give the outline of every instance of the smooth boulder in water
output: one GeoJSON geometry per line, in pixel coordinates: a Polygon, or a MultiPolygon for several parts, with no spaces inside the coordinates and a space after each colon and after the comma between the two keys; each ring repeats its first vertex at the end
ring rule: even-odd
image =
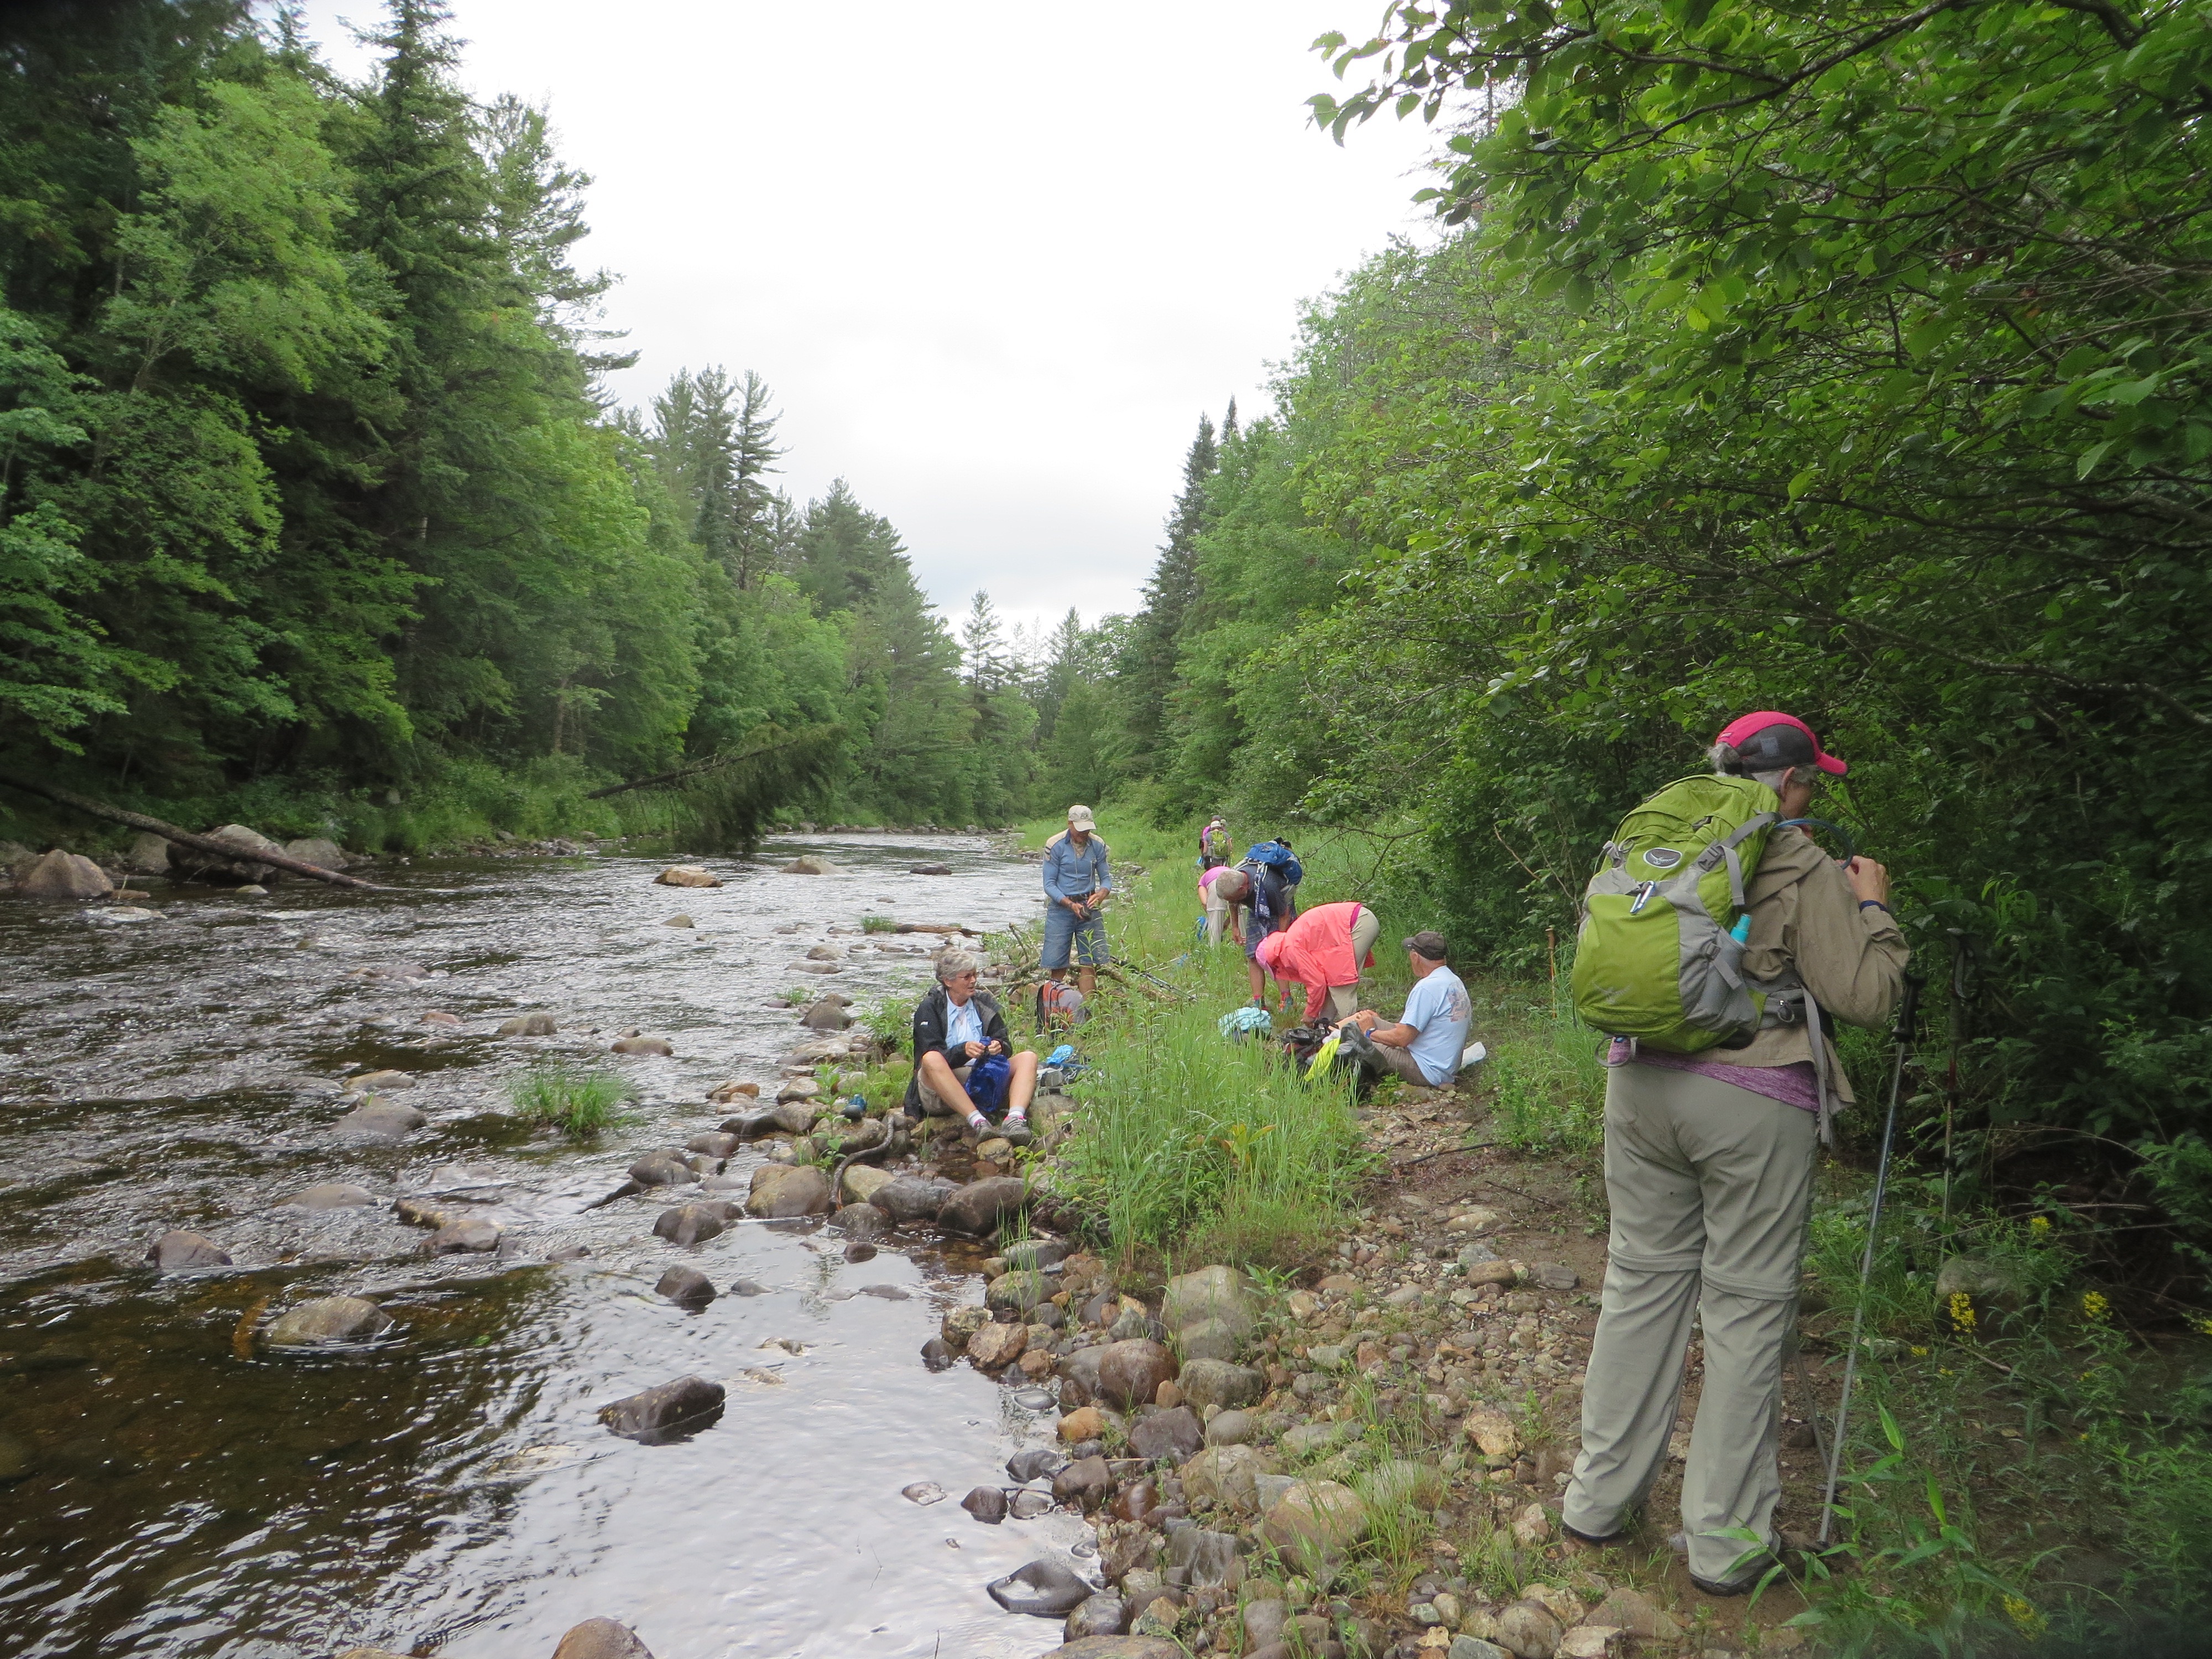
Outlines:
{"type": "Polygon", "coordinates": [[[655,884],[685,888],[700,889],[718,887],[723,884],[720,879],[702,866],[691,864],[666,866],[655,878],[655,884]]]}
{"type": "Polygon", "coordinates": [[[394,1320],[374,1303],[362,1297],[342,1296],[313,1299],[285,1310],[267,1328],[264,1341],[274,1347],[306,1346],[364,1340],[375,1337],[392,1327],[394,1320]]]}
{"type": "Polygon", "coordinates": [[[1006,1495],[997,1486],[980,1486],[972,1489],[962,1501],[961,1507],[980,1522],[993,1525],[1000,1524],[1005,1518],[1007,1508],[1006,1495]]]}
{"type": "Polygon", "coordinates": [[[264,884],[276,874],[276,866],[255,860],[252,855],[258,853],[283,853],[276,842],[246,826],[228,823],[208,832],[207,838],[234,850],[234,856],[221,857],[171,842],[167,855],[172,873],[186,879],[206,879],[218,884],[264,884]]]}
{"type": "Polygon", "coordinates": [[[1005,1466],[1008,1475],[1018,1482],[1024,1483],[1055,1475],[1066,1465],[1067,1459],[1049,1448],[1032,1448],[1018,1452],[1008,1459],[1005,1466]]]}
{"type": "Polygon", "coordinates": [[[374,1206],[378,1200],[368,1189],[350,1183],[333,1182],[313,1185],[279,1200],[279,1206],[315,1211],[328,1211],[374,1206]]]}
{"type": "Polygon", "coordinates": [[[994,1231],[1003,1222],[1018,1215],[1030,1198],[1026,1182],[1018,1176],[996,1176],[974,1182],[957,1189],[945,1200],[935,1218],[940,1226],[977,1237],[994,1231]]]}
{"type": "Polygon", "coordinates": [[[425,1253],[434,1256],[456,1254],[490,1252],[498,1249],[501,1231],[498,1224],[480,1218],[459,1218],[447,1223],[437,1230],[422,1247],[425,1253]]]}
{"type": "Polygon", "coordinates": [[[948,1180],[902,1175],[879,1187],[868,1200],[888,1213],[896,1224],[906,1224],[936,1220],[945,1201],[957,1188],[948,1180]]]}
{"type": "Polygon", "coordinates": [[[38,901],[70,901],[103,898],[114,891],[113,884],[94,860],[56,848],[39,858],[19,878],[15,890],[19,897],[38,901]]]}
{"type": "Polygon", "coordinates": [[[628,1170],[629,1178],[641,1188],[686,1184],[697,1182],[699,1173],[674,1150],[663,1149],[649,1152],[634,1162],[628,1170]]]}
{"type": "Polygon", "coordinates": [[[635,1036],[619,1039],[611,1045],[611,1052],[629,1056],[643,1055],[662,1057],[673,1056],[672,1044],[664,1038],[647,1036],[635,1036]]]}
{"type": "Polygon", "coordinates": [[[1045,1618],[1062,1618],[1096,1593],[1094,1588],[1063,1564],[1048,1559],[1035,1560],[986,1586],[988,1595],[1009,1612],[1045,1618]]]}
{"type": "Polygon", "coordinates": [[[865,1242],[881,1237],[892,1229],[892,1221],[885,1212],[869,1203],[846,1204],[832,1213],[830,1224],[855,1242],[865,1242]]]}
{"type": "Polygon", "coordinates": [[[853,1023],[841,1000],[825,997],[811,1004],[800,1016],[800,1023],[811,1030],[828,1031],[844,1030],[853,1023]]]}
{"type": "Polygon", "coordinates": [[[745,1208],[756,1217],[791,1218],[827,1213],[830,1206],[831,1193],[828,1174],[815,1166],[767,1164],[754,1172],[745,1208]]]}
{"type": "Polygon", "coordinates": [[[703,1273],[690,1267],[676,1266],[669,1268],[656,1284],[655,1293],[680,1306],[696,1311],[707,1306],[715,1298],[716,1291],[712,1281],[703,1273]]]}
{"type": "Polygon", "coordinates": [[[811,875],[823,875],[841,872],[841,867],[827,859],[817,855],[803,855],[793,860],[782,867],[782,872],[811,875]]]}
{"type": "Polygon", "coordinates": [[[725,1218],[715,1205],[688,1204],[664,1210],[656,1219],[653,1228],[656,1236],[680,1246],[690,1246],[718,1236],[725,1230],[725,1218]]]}
{"type": "Polygon", "coordinates": [[[509,1018],[497,1028],[496,1035],[502,1037],[519,1036],[544,1036],[557,1034],[557,1024],[551,1016],[541,1012],[509,1018]]]}
{"type": "Polygon", "coordinates": [[[1064,1630],[1065,1639],[1072,1644],[1087,1638],[1119,1636],[1127,1632],[1134,1612],[1121,1596],[1109,1591],[1092,1595],[1069,1613],[1064,1630]]]}
{"type": "Polygon", "coordinates": [[[950,875],[953,873],[952,866],[944,863],[922,863],[911,866],[908,873],[915,875],[937,876],[950,875]]]}
{"type": "Polygon", "coordinates": [[[957,1357],[940,1336],[933,1336],[925,1342],[921,1351],[921,1356],[926,1369],[933,1373],[940,1372],[950,1369],[957,1363],[957,1357]]]}
{"type": "Polygon", "coordinates": [[[721,1416],[726,1400],[723,1385],[696,1376],[687,1376],[621,1399],[601,1408],[597,1416],[617,1436],[647,1444],[669,1443],[712,1426],[721,1416]]]}
{"type": "Polygon", "coordinates": [[[338,1133],[363,1139],[394,1143],[428,1123],[426,1115],[412,1106],[386,1103],[372,1095],[356,1109],[339,1118],[332,1127],[338,1133]]]}
{"type": "Polygon", "coordinates": [[[232,1257],[206,1237],[186,1230],[173,1230],[161,1235],[147,1251],[146,1259],[162,1272],[179,1271],[232,1265],[232,1257]]]}
{"type": "Polygon", "coordinates": [[[601,1617],[587,1620],[567,1631],[555,1651],[552,1659],[653,1659],[653,1656],[640,1638],[629,1628],[611,1619],[601,1617]]]}

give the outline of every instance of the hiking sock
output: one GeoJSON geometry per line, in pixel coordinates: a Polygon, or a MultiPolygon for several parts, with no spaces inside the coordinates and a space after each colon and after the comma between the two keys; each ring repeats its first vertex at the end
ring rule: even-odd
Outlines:
{"type": "Polygon", "coordinates": [[[978,1110],[972,1112],[968,1121],[969,1127],[979,1133],[988,1133],[990,1127],[989,1121],[982,1112],[978,1110]]]}

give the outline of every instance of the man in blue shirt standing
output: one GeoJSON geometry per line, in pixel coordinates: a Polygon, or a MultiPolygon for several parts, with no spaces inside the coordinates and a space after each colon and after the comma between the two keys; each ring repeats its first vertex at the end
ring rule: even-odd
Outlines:
{"type": "Polygon", "coordinates": [[[1360,1010],[1345,1021],[1366,1033],[1373,1043],[1373,1059],[1362,1061],[1371,1068],[1419,1085],[1441,1086],[1450,1084],[1458,1071],[1471,1024],[1471,1003],[1462,982],[1447,965],[1449,945],[1439,933],[1424,930],[1403,940],[1416,982],[1408,995],[1401,1022],[1383,1025],[1374,1011],[1360,1010]]]}
{"type": "Polygon", "coordinates": [[[1079,803],[1067,809],[1068,830],[1047,842],[1042,868],[1042,883],[1047,905],[1041,963],[1056,983],[1064,980],[1073,951],[1079,965],[1079,987],[1087,1002],[1095,991],[1096,967],[1109,961],[1102,907],[1111,889],[1107,845],[1097,837],[1091,810],[1079,803]]]}

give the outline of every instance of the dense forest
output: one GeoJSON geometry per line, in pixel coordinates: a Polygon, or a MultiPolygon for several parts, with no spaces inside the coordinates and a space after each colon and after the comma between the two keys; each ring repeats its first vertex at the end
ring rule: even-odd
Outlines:
{"type": "Polygon", "coordinates": [[[2212,1257],[2212,902],[2190,872],[2212,794],[2212,603],[2206,556],[2212,498],[2212,217],[2203,113],[2212,82],[2212,9],[2201,3],[1778,7],[1605,1],[1592,9],[1399,4],[1377,38],[1319,43],[1345,87],[1314,100],[1318,120],[1346,143],[1378,112],[1438,123],[1437,236],[1376,257],[1310,312],[1273,414],[1194,447],[1194,526],[1163,559],[1123,659],[1124,787],[1170,818],[1227,802],[1253,827],[1299,820],[1371,834],[1388,886],[1437,909],[1492,963],[1528,969],[1568,939],[1595,848],[1638,793],[1689,770],[1733,714],[1781,707],[1806,717],[1853,769],[1818,808],[1894,868],[1936,1020],[1917,1117],[1931,1139],[1952,1126],[1960,1178],[2153,1212],[2116,1238],[2153,1285],[2212,1257]]]}
{"type": "Polygon", "coordinates": [[[0,769],[58,776],[90,793],[194,819],[240,818],[280,834],[333,834],[367,848],[433,844],[441,833],[574,829],[589,789],[691,766],[676,821],[694,840],[741,841],[772,814],[898,822],[1000,821],[1029,806],[1071,685],[1098,672],[1098,639],[1072,620],[1049,641],[1004,629],[983,594],[957,632],[923,597],[896,531],[843,483],[801,507],[780,492],[774,395],[754,374],[681,373],[646,410],[611,410],[601,376],[633,361],[598,325],[610,276],[577,268],[587,179],[555,155],[544,109],[464,96],[442,3],[392,0],[364,85],[332,75],[285,13],[258,21],[243,0],[113,0],[9,7],[0,24],[0,769]]]}

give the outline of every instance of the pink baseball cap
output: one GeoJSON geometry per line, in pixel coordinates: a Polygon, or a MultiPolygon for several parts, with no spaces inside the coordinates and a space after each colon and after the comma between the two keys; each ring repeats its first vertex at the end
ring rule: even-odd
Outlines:
{"type": "Polygon", "coordinates": [[[1744,714],[1721,731],[1716,742],[1736,750],[1743,772],[1753,774],[1780,770],[1789,766],[1812,764],[1832,775],[1847,775],[1847,763],[1824,752],[1812,727],[1789,714],[1770,710],[1744,714]]]}

